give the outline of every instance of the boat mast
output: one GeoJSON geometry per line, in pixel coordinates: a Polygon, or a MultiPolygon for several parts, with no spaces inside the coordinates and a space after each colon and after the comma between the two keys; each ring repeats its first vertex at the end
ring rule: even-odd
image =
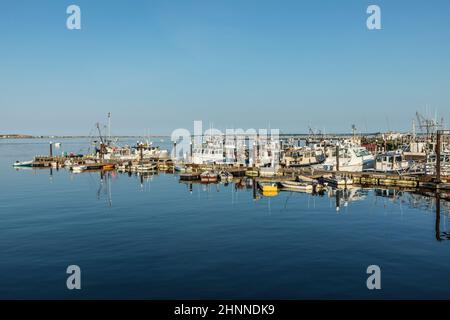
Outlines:
{"type": "Polygon", "coordinates": [[[111,140],[111,112],[108,112],[108,138],[110,142],[111,140]]]}

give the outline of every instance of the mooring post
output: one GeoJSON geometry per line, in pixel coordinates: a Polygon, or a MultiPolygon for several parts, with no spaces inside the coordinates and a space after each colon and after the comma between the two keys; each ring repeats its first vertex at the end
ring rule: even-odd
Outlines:
{"type": "Polygon", "coordinates": [[[440,183],[441,181],[441,133],[438,129],[437,134],[436,145],[435,149],[436,155],[436,183],[440,183]]]}
{"type": "Polygon", "coordinates": [[[53,149],[52,151],[53,142],[50,142],[49,145],[49,156],[52,157],[53,155],[53,149]]]}

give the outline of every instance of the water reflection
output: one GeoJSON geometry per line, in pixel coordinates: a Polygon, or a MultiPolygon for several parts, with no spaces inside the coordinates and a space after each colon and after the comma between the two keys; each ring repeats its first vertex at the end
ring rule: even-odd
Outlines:
{"type": "MultiPolygon", "coordinates": [[[[449,215],[448,205],[448,201],[442,201],[441,196],[438,192],[436,192],[435,197],[436,221],[435,219],[435,232],[436,240],[439,241],[450,240],[450,232],[446,230],[442,231],[441,230],[441,201],[445,208],[446,206],[447,208],[447,215],[449,215]]],[[[444,220],[445,218],[445,211],[444,213],[444,220]]]]}
{"type": "MultiPolygon", "coordinates": [[[[435,239],[439,241],[450,240],[450,230],[446,230],[445,220],[450,211],[449,191],[435,191],[423,189],[399,188],[365,188],[355,185],[344,188],[324,187],[306,191],[293,190],[280,188],[280,192],[267,196],[258,188],[256,178],[244,177],[238,177],[224,183],[203,183],[199,181],[180,181],[177,175],[167,174],[174,178],[174,184],[184,184],[188,193],[192,194],[197,190],[206,193],[231,192],[231,203],[235,204],[238,193],[245,193],[255,201],[264,201],[271,213],[278,205],[281,210],[287,210],[291,198],[299,196],[307,199],[306,207],[310,208],[310,199],[327,196],[330,200],[330,206],[339,212],[355,203],[365,201],[369,204],[377,205],[377,199],[383,199],[384,208],[387,208],[389,203],[398,205],[402,215],[404,206],[418,209],[435,214],[435,239]],[[283,200],[278,202],[275,198],[280,198],[283,200]],[[442,226],[442,217],[444,217],[444,226],[442,226]]],[[[119,173],[115,171],[94,171],[86,173],[94,180],[96,186],[96,198],[101,201],[105,201],[109,208],[113,205],[112,194],[113,180],[120,176],[137,181],[138,189],[143,192],[150,192],[151,184],[155,177],[162,174],[157,172],[139,173],[119,173]]],[[[50,170],[48,175],[51,184],[55,178],[59,168],[46,168],[50,170]]],[[[75,174],[70,174],[70,180],[74,179],[75,174]]],[[[41,169],[32,169],[34,173],[41,169]]]]}
{"type": "Polygon", "coordinates": [[[108,205],[110,207],[112,206],[112,202],[111,181],[112,171],[107,171],[105,172],[101,171],[100,174],[100,181],[99,186],[97,192],[97,199],[99,200],[105,198],[108,205]]]}

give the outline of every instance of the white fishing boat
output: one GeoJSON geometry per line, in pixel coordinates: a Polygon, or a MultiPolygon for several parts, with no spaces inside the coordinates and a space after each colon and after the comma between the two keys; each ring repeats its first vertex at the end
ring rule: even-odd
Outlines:
{"type": "Polygon", "coordinates": [[[284,151],[281,163],[287,167],[302,167],[314,165],[318,164],[323,163],[326,159],[322,149],[318,149],[307,147],[293,147],[284,151]]]}
{"type": "MultiPolygon", "coordinates": [[[[445,152],[441,154],[440,159],[441,164],[440,167],[440,172],[442,177],[450,177],[450,153],[445,152]]],[[[433,153],[427,156],[427,159],[425,165],[425,173],[428,175],[436,175],[436,168],[437,164],[436,159],[436,155],[437,154],[433,153]]]]}
{"type": "MultiPolygon", "coordinates": [[[[343,143],[342,145],[339,145],[339,171],[357,172],[361,172],[365,170],[373,170],[375,163],[375,158],[366,148],[352,145],[347,143],[343,143]]],[[[336,162],[337,146],[333,146],[328,148],[327,153],[326,152],[327,157],[325,161],[322,165],[318,165],[317,168],[326,170],[331,171],[337,171],[337,160],[336,162]]]]}
{"type": "Polygon", "coordinates": [[[391,151],[381,154],[376,157],[375,164],[375,171],[380,172],[400,172],[408,170],[411,166],[411,162],[404,159],[403,154],[400,149],[399,151],[391,151]]]}
{"type": "Polygon", "coordinates": [[[192,162],[195,164],[203,164],[224,163],[224,154],[222,144],[217,141],[215,142],[208,142],[202,145],[204,146],[198,148],[194,148],[192,156],[192,162]]]}

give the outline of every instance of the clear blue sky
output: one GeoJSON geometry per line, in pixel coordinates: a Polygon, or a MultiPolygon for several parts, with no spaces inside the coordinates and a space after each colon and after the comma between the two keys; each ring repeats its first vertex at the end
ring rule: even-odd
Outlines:
{"type": "Polygon", "coordinates": [[[392,129],[409,130],[416,109],[425,112],[425,105],[450,121],[450,0],[425,1],[301,0],[151,0],[147,1],[53,0],[4,0],[0,7],[0,133],[61,134],[89,134],[96,121],[105,121],[107,112],[111,110],[113,117],[113,134],[145,134],[148,128],[151,134],[170,134],[173,129],[181,127],[192,129],[192,120],[203,120],[207,127],[212,122],[215,127],[278,128],[285,132],[307,132],[309,125],[331,132],[349,132],[353,122],[362,132],[392,129]],[[378,4],[382,10],[382,31],[369,31],[366,27],[366,9],[369,4],[378,4]],[[82,29],[77,31],[66,30],[66,7],[71,4],[80,5],[82,14],[82,29]]]}

